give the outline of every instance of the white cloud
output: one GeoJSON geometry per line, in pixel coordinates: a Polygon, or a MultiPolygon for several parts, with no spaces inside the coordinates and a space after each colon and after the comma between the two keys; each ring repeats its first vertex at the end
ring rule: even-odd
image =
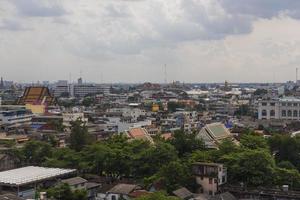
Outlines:
{"type": "MultiPolygon", "coordinates": [[[[70,71],[75,75],[82,69],[87,79],[99,80],[100,73],[105,73],[107,81],[139,81],[148,79],[152,81],[163,81],[161,74],[163,64],[168,63],[170,80],[179,79],[191,82],[200,81],[222,81],[226,79],[240,81],[258,81],[273,80],[275,76],[265,73],[257,75],[256,71],[262,68],[270,70],[273,68],[283,72],[283,66],[293,69],[297,63],[299,55],[297,51],[300,45],[298,41],[299,26],[298,21],[300,2],[289,0],[285,1],[277,0],[251,0],[247,1],[219,0],[108,0],[42,0],[2,0],[0,4],[0,64],[6,77],[20,80],[67,79],[70,71]],[[41,71],[40,75],[30,74],[33,70],[41,71]],[[28,70],[23,73],[15,73],[24,70],[25,66],[28,70]],[[283,30],[276,30],[279,26],[283,30]]],[[[277,76],[276,80],[282,80],[289,77],[288,73],[281,73],[282,77],[277,76]]]]}

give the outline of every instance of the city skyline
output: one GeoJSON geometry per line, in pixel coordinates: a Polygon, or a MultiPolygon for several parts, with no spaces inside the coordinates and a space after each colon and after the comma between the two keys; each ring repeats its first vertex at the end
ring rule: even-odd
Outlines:
{"type": "Polygon", "coordinates": [[[282,82],[295,79],[295,69],[299,67],[300,55],[300,41],[298,37],[300,33],[299,11],[300,3],[292,0],[284,1],[277,0],[249,1],[245,4],[231,0],[139,0],[105,0],[101,1],[91,0],[87,1],[81,0],[75,2],[70,0],[57,1],[19,0],[2,0],[0,4],[0,66],[4,79],[20,82],[35,82],[39,80],[69,80],[70,72],[74,80],[81,75],[86,80],[109,83],[114,82],[134,83],[151,82],[165,82],[164,65],[167,65],[167,81],[177,80],[183,82],[222,82],[226,80],[233,82],[282,82]]]}

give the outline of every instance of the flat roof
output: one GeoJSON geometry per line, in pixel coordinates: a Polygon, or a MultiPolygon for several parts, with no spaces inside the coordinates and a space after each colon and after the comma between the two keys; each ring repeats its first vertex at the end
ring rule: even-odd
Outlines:
{"type": "Polygon", "coordinates": [[[0,172],[0,185],[4,185],[17,186],[24,185],[49,179],[54,178],[60,176],[66,175],[77,171],[74,169],[69,169],[51,168],[28,166],[29,167],[25,167],[6,171],[0,172]]]}

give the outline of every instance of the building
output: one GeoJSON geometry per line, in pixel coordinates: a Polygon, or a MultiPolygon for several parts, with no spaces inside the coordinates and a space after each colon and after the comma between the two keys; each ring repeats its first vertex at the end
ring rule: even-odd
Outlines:
{"type": "Polygon", "coordinates": [[[19,127],[30,126],[33,115],[31,111],[23,108],[19,108],[16,107],[12,108],[7,108],[0,110],[0,121],[4,129],[8,131],[19,127]]]}
{"type": "Polygon", "coordinates": [[[106,85],[100,84],[94,84],[86,83],[82,83],[82,81],[76,84],[71,84],[69,87],[69,94],[74,97],[82,98],[88,95],[105,94],[109,94],[110,92],[110,87],[106,85]]]}
{"type": "Polygon", "coordinates": [[[227,170],[224,166],[223,164],[211,163],[204,163],[198,162],[193,165],[193,172],[196,177],[196,182],[201,186],[199,190],[201,190],[199,192],[207,195],[211,195],[213,196],[217,194],[219,190],[219,187],[227,182],[227,170]]]}
{"type": "Polygon", "coordinates": [[[276,99],[264,100],[260,100],[258,104],[258,119],[263,120],[263,119],[268,120],[276,119],[291,120],[300,120],[300,99],[292,97],[288,98],[286,97],[284,98],[276,99]]]}
{"type": "Polygon", "coordinates": [[[69,89],[68,81],[65,80],[61,80],[57,82],[54,89],[54,96],[57,97],[65,96],[69,96],[70,93],[68,92],[70,92],[69,89]]]}
{"type": "Polygon", "coordinates": [[[238,144],[238,141],[235,140],[233,136],[227,128],[221,123],[211,123],[213,124],[208,124],[203,127],[200,131],[197,136],[197,138],[202,139],[204,142],[206,147],[209,148],[215,149],[219,147],[217,146],[223,142],[221,141],[227,140],[225,139],[230,140],[237,144],[238,144]]]}
{"type": "Polygon", "coordinates": [[[61,182],[69,185],[72,191],[79,190],[85,190],[87,191],[87,195],[89,200],[93,200],[96,198],[98,189],[101,185],[96,183],[90,182],[89,183],[86,179],[79,177],[72,177],[74,178],[65,179],[61,181],[61,182]]]}
{"type": "Polygon", "coordinates": [[[130,196],[131,193],[137,190],[141,189],[139,186],[131,184],[118,184],[109,190],[106,194],[105,200],[127,200],[131,199],[130,196]]]}
{"type": "Polygon", "coordinates": [[[25,167],[6,171],[0,172],[0,187],[3,192],[16,194],[17,196],[25,198],[33,198],[35,195],[35,189],[38,186],[50,186],[54,184],[58,179],[72,176],[76,173],[75,169],[48,168],[40,167],[29,166],[25,167]]]}
{"type": "Polygon", "coordinates": [[[154,142],[152,138],[145,128],[134,128],[130,129],[127,133],[127,135],[130,139],[134,140],[138,139],[136,140],[142,140],[150,142],[152,144],[154,144],[154,142]]]}
{"type": "Polygon", "coordinates": [[[21,105],[32,104],[37,105],[35,104],[40,104],[51,105],[55,104],[55,99],[50,92],[50,90],[46,87],[27,87],[24,92],[22,96],[18,99],[17,104],[21,105]]]}

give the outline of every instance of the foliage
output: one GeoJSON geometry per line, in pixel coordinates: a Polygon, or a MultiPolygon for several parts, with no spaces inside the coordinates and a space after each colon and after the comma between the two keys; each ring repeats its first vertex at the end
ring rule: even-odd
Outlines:
{"type": "Polygon", "coordinates": [[[70,143],[70,147],[76,151],[80,151],[87,145],[88,141],[88,130],[85,123],[81,119],[77,119],[76,121],[71,122],[71,128],[70,143]]]}
{"type": "Polygon", "coordinates": [[[47,143],[38,141],[29,141],[29,142],[25,144],[25,145],[22,150],[21,148],[22,159],[25,163],[33,165],[39,165],[47,159],[47,158],[51,156],[52,152],[51,146],[47,143]]]}
{"type": "Polygon", "coordinates": [[[272,152],[274,152],[276,161],[279,162],[284,161],[288,161],[294,165],[299,171],[300,167],[300,138],[298,137],[292,137],[285,135],[275,135],[269,139],[268,142],[272,152]]]}
{"type": "Polygon", "coordinates": [[[272,157],[267,150],[253,150],[247,149],[242,151],[225,155],[221,159],[222,163],[224,163],[228,168],[228,177],[231,182],[243,182],[249,185],[255,186],[260,185],[272,185],[272,176],[274,171],[275,163],[272,157]]]}
{"type": "Polygon", "coordinates": [[[178,109],[182,109],[185,108],[185,105],[180,103],[174,102],[168,102],[168,111],[170,112],[174,112],[178,109]]]}
{"type": "Polygon", "coordinates": [[[87,192],[84,190],[78,190],[72,191],[69,185],[67,184],[60,184],[56,186],[48,189],[46,192],[47,192],[47,196],[48,198],[52,198],[62,200],[87,200],[87,192]]]}
{"type": "Polygon", "coordinates": [[[179,131],[175,131],[175,132],[172,139],[170,141],[171,144],[175,147],[178,152],[178,154],[180,157],[184,155],[189,154],[196,150],[203,150],[204,148],[204,144],[202,140],[197,138],[197,134],[195,133],[185,133],[185,132],[181,130],[179,131]]]}
{"type": "Polygon", "coordinates": [[[241,142],[242,147],[250,149],[267,149],[269,148],[266,140],[261,136],[256,136],[252,134],[246,134],[242,135],[242,136],[240,140],[240,144],[241,142]]]}

